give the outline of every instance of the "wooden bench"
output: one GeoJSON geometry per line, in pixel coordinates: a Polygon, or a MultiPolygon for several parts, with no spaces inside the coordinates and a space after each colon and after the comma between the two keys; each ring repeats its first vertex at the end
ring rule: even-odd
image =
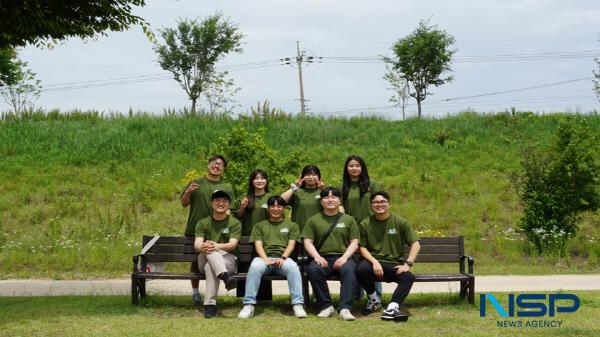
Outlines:
{"type": "MultiPolygon", "coordinates": [[[[204,280],[205,276],[202,271],[198,273],[184,272],[155,271],[151,272],[145,270],[149,263],[187,263],[185,268],[188,268],[190,263],[197,260],[198,253],[194,250],[194,238],[176,236],[178,237],[160,237],[149,250],[145,254],[135,255],[133,258],[133,270],[131,276],[131,296],[132,304],[137,305],[140,297],[142,298],[146,297],[146,281],[152,279],[197,280],[204,280]]],[[[239,280],[237,284],[242,284],[245,280],[250,263],[255,255],[254,250],[254,245],[249,242],[249,237],[245,236],[240,238],[238,248],[239,254],[237,263],[238,273],[233,277],[239,280]]],[[[263,276],[258,298],[260,300],[270,299],[270,280],[285,280],[285,278],[277,275],[263,276]]],[[[304,252],[301,244],[297,244],[294,254],[290,257],[298,261],[304,259],[304,252]]],[[[154,236],[143,236],[142,246],[143,248],[154,236]]]]}
{"type": "MultiPolygon", "coordinates": [[[[414,274],[416,282],[448,282],[455,281],[460,282],[460,298],[467,298],[470,304],[474,304],[475,277],[473,272],[474,258],[464,255],[464,239],[461,235],[456,237],[424,237],[420,238],[421,249],[415,263],[458,263],[458,273],[414,274]]],[[[145,272],[148,263],[158,263],[185,262],[189,263],[197,260],[197,254],[193,249],[194,238],[184,237],[160,237],[147,253],[134,256],[131,288],[132,303],[136,306],[140,297],[144,298],[146,294],[146,281],[150,279],[191,279],[205,280],[204,273],[176,272],[145,272]]],[[[249,237],[241,237],[239,243],[238,272],[234,277],[241,281],[245,280],[247,271],[254,255],[254,246],[248,242],[249,237]]],[[[297,261],[303,276],[302,280],[304,297],[309,299],[308,280],[303,267],[308,263],[308,258],[301,244],[297,244],[295,253],[292,257],[297,261]]],[[[263,277],[263,281],[278,280],[286,280],[280,276],[274,275],[263,277]]],[[[143,236],[143,247],[154,237],[151,236],[143,236]]],[[[329,280],[338,280],[333,277],[329,280]]],[[[238,296],[243,295],[238,292],[238,296]]]]}
{"type": "MultiPolygon", "coordinates": [[[[422,237],[419,241],[421,248],[416,260],[414,264],[429,263],[454,263],[458,264],[457,273],[413,274],[415,277],[415,282],[447,282],[456,281],[460,282],[460,298],[467,298],[470,304],[474,304],[474,292],[475,278],[473,270],[474,261],[473,257],[464,255],[464,239],[461,235],[454,237],[422,237]]],[[[339,277],[333,276],[327,280],[335,280],[339,281],[339,277]]],[[[405,256],[408,257],[409,247],[406,247],[405,256]]],[[[307,278],[304,270],[303,275],[303,281],[307,278]]],[[[308,294],[308,289],[305,288],[303,293],[308,294]]]]}

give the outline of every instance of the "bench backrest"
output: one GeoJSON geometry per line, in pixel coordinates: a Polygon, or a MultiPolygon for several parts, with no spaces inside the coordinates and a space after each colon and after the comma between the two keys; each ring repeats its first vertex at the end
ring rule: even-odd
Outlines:
{"type": "MultiPolygon", "coordinates": [[[[422,263],[459,262],[464,253],[464,236],[457,236],[455,237],[422,237],[419,241],[421,249],[417,257],[416,262],[422,263]]],[[[406,247],[405,253],[408,254],[410,247],[406,247]]]]}

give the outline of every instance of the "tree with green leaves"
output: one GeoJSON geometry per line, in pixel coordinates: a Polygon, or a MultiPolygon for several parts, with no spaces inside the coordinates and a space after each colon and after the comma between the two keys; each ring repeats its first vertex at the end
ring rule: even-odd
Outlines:
{"type": "Polygon", "coordinates": [[[451,71],[450,66],[453,54],[457,51],[451,48],[455,41],[454,37],[445,31],[437,29],[437,26],[430,26],[428,21],[421,20],[418,27],[409,35],[399,40],[393,44],[392,49],[395,55],[391,57],[383,57],[384,62],[389,63],[391,71],[396,72],[396,77],[406,79],[412,87],[412,93],[409,86],[409,93],[417,102],[419,119],[422,114],[421,102],[429,95],[428,87],[432,85],[436,87],[448,82],[452,82],[453,76],[445,76],[445,74],[451,71]]]}
{"type": "Polygon", "coordinates": [[[105,31],[122,31],[128,29],[131,25],[142,24],[146,32],[148,27],[144,20],[132,13],[134,6],[139,7],[145,6],[145,0],[115,0],[111,1],[101,0],[75,1],[56,0],[52,1],[42,0],[1,1],[0,8],[0,49],[11,47],[21,47],[31,44],[39,46],[50,40],[63,40],[71,37],[92,38],[99,34],[106,35],[105,31]]]}
{"type": "Polygon", "coordinates": [[[161,31],[160,35],[164,40],[164,44],[157,44],[154,49],[158,55],[159,64],[163,69],[172,73],[175,79],[186,93],[191,101],[191,110],[195,113],[197,102],[202,93],[206,91],[210,85],[220,78],[215,69],[216,63],[224,58],[230,52],[242,52],[241,43],[243,35],[239,30],[237,25],[222,17],[221,12],[206,18],[200,22],[186,19],[179,21],[176,29],[168,28],[161,31]]]}
{"type": "Polygon", "coordinates": [[[40,81],[35,78],[35,74],[28,69],[26,69],[27,63],[17,58],[12,64],[15,66],[13,77],[10,82],[0,88],[0,94],[8,105],[11,106],[13,113],[16,115],[23,113],[28,109],[33,109],[33,102],[39,97],[41,90],[40,81]]]}
{"type": "Polygon", "coordinates": [[[17,55],[14,49],[7,48],[5,49],[0,49],[0,88],[7,85],[12,85],[16,83],[19,69],[16,63],[16,57],[17,55]]]}
{"type": "Polygon", "coordinates": [[[518,192],[524,207],[524,213],[520,225],[526,235],[529,242],[533,244],[538,253],[563,256],[567,239],[574,236],[578,230],[577,222],[582,212],[597,210],[600,206],[600,164],[597,160],[600,156],[600,137],[591,131],[585,119],[578,117],[567,117],[559,122],[558,133],[546,154],[529,148],[525,152],[522,164],[524,172],[518,183],[518,192]]]}

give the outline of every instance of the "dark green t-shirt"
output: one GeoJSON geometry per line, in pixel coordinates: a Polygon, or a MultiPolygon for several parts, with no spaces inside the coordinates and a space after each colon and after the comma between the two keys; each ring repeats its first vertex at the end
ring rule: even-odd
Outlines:
{"type": "Polygon", "coordinates": [[[321,208],[320,199],[320,194],[321,190],[316,188],[312,189],[305,188],[301,188],[293,194],[290,200],[290,204],[292,208],[291,220],[299,225],[300,231],[302,231],[308,219],[312,216],[320,212],[321,208]]]}
{"type": "MultiPolygon", "coordinates": [[[[212,213],[211,201],[212,193],[217,190],[222,190],[228,193],[232,196],[233,192],[231,185],[220,181],[215,182],[207,179],[206,177],[202,177],[195,180],[200,187],[190,194],[190,208],[185,233],[186,236],[194,236],[195,226],[199,220],[203,219],[211,215],[212,213]]],[[[182,196],[191,183],[189,183],[181,194],[182,196]]]]}
{"type": "Polygon", "coordinates": [[[361,199],[360,194],[360,190],[357,182],[352,182],[349,190],[347,199],[344,205],[346,213],[354,217],[358,224],[364,219],[372,215],[370,201],[371,194],[381,191],[380,187],[375,183],[371,182],[368,190],[361,199]]]}
{"type": "MultiPolygon", "coordinates": [[[[254,207],[251,212],[245,211],[240,220],[242,224],[242,235],[247,236],[251,235],[252,231],[254,225],[261,221],[268,219],[268,211],[267,200],[274,194],[268,192],[260,196],[255,196],[255,203],[254,207]]],[[[236,207],[239,208],[239,201],[236,207]]]]}
{"type": "Polygon", "coordinates": [[[250,242],[261,241],[266,254],[269,257],[277,257],[281,256],[287,247],[289,240],[299,241],[300,237],[299,229],[297,224],[288,220],[283,220],[279,222],[274,222],[270,220],[265,220],[255,224],[250,237],[250,242]]]}
{"type": "Polygon", "coordinates": [[[391,213],[387,220],[381,221],[377,220],[374,215],[365,219],[359,224],[360,230],[360,245],[369,250],[372,256],[379,261],[386,262],[400,262],[404,260],[405,244],[409,245],[418,240],[417,236],[411,225],[407,221],[401,217],[391,213]]]}
{"type": "Polygon", "coordinates": [[[204,238],[204,240],[211,240],[217,243],[228,243],[230,239],[234,239],[239,240],[241,233],[241,224],[234,216],[228,216],[223,220],[217,221],[211,215],[199,221],[195,228],[195,236],[204,238]]]}
{"type": "MultiPolygon", "coordinates": [[[[319,252],[320,255],[339,254],[343,254],[349,245],[351,240],[355,239],[359,239],[359,228],[354,218],[346,214],[343,214],[330,234],[323,244],[319,252]]],[[[327,216],[321,212],[309,218],[302,232],[303,238],[312,240],[316,248],[322,238],[328,230],[331,224],[336,216],[327,216]]]]}

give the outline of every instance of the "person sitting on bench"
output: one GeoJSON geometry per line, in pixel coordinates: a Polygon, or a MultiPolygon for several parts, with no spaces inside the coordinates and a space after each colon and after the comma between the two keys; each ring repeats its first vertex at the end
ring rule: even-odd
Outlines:
{"type": "Polygon", "coordinates": [[[251,318],[254,314],[254,307],[257,302],[256,298],[260,284],[263,275],[273,274],[286,276],[291,297],[291,302],[294,314],[298,318],[308,317],[303,307],[304,299],[302,289],[302,282],[300,270],[295,261],[289,258],[300,238],[299,228],[297,224],[285,219],[284,212],[285,200],[280,196],[271,196],[267,201],[269,219],[254,224],[249,241],[254,243],[257,257],[252,260],[246,278],[245,288],[244,305],[237,318],[246,319],[251,318]]]}

